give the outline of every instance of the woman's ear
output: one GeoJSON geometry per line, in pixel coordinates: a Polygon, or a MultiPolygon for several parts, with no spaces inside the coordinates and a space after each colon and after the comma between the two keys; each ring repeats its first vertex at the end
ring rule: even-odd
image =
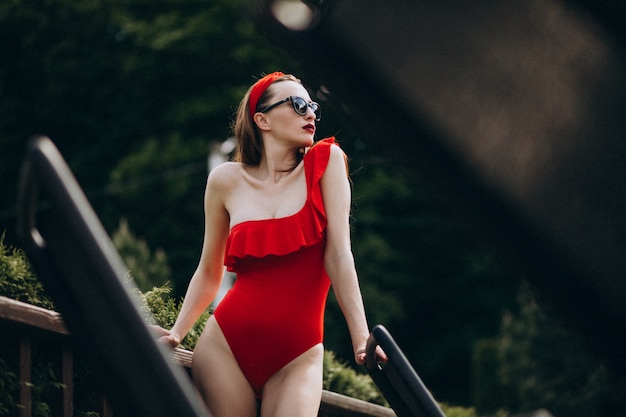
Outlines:
{"type": "Polygon", "coordinates": [[[265,114],[258,112],[253,116],[253,119],[259,129],[264,130],[269,130],[270,128],[270,124],[265,114]]]}

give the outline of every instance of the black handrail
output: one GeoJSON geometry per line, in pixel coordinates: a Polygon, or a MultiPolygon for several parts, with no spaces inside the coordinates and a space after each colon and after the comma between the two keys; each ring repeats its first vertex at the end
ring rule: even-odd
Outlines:
{"type": "Polygon", "coordinates": [[[391,406],[399,417],[445,417],[443,412],[387,329],[381,325],[377,325],[373,329],[367,343],[366,356],[366,367],[371,376],[391,406]],[[375,351],[379,345],[387,356],[388,360],[384,363],[379,362],[375,351]]]}
{"type": "Polygon", "coordinates": [[[127,270],[95,213],[63,158],[49,138],[41,136],[30,141],[23,167],[18,198],[18,231],[24,247],[37,273],[62,314],[71,332],[76,340],[103,377],[103,385],[117,415],[127,416],[166,417],[174,416],[197,417],[210,415],[183,371],[172,362],[166,348],[157,343],[143,319],[134,297],[131,282],[126,278],[127,270]]]}

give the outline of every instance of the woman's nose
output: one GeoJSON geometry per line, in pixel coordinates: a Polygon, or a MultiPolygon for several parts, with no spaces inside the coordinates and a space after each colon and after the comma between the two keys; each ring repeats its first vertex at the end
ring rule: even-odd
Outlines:
{"type": "Polygon", "coordinates": [[[317,118],[316,117],[315,113],[311,105],[307,105],[307,110],[305,116],[308,119],[312,118],[313,119],[317,118]]]}

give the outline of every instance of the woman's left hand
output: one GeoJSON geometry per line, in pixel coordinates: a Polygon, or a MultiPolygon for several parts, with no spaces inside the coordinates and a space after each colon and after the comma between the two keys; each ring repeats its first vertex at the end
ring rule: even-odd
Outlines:
{"type": "Polygon", "coordinates": [[[153,332],[157,337],[158,342],[163,343],[167,345],[172,348],[177,347],[180,343],[180,338],[178,335],[170,333],[170,330],[165,329],[157,325],[149,325],[153,332]]]}

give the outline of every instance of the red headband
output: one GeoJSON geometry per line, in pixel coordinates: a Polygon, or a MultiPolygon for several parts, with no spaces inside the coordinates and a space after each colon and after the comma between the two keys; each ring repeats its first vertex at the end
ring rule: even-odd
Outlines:
{"type": "Polygon", "coordinates": [[[265,76],[256,82],[251,89],[249,97],[249,109],[252,116],[256,113],[256,108],[259,100],[268,87],[277,79],[285,75],[284,73],[280,72],[275,72],[265,76]]]}

